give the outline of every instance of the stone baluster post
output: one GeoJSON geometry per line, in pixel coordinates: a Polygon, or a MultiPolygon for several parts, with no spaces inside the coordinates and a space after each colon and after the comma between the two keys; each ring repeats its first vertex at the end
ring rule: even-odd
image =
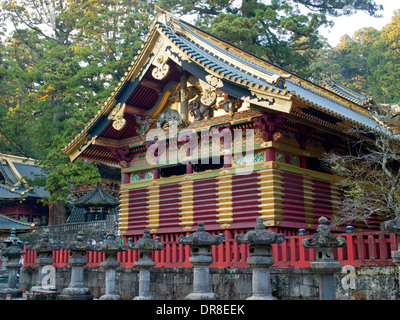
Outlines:
{"type": "MultiPolygon", "coordinates": [[[[389,220],[384,222],[380,224],[381,231],[396,234],[397,238],[398,246],[398,250],[396,251],[392,251],[391,253],[392,261],[398,266],[400,271],[400,216],[396,216],[393,220],[389,220]]],[[[399,278],[399,283],[400,281],[400,276],[399,278]]]]}
{"type": "Polygon", "coordinates": [[[25,254],[24,250],[20,246],[15,238],[14,241],[10,246],[3,250],[3,254],[7,259],[6,267],[8,271],[8,288],[3,289],[0,291],[0,295],[4,297],[9,294],[12,298],[21,297],[22,295],[22,290],[18,289],[17,280],[17,271],[23,266],[20,262],[21,257],[25,254]]]}
{"type": "Polygon", "coordinates": [[[160,243],[153,240],[148,229],[146,229],[142,238],[135,243],[131,243],[129,246],[130,249],[137,250],[139,251],[139,261],[135,262],[135,266],[139,267],[139,295],[132,300],[150,300],[154,299],[150,295],[150,268],[154,267],[156,264],[152,259],[152,252],[156,250],[162,250],[164,246],[160,243]]]}
{"type": "MultiPolygon", "coordinates": [[[[52,275],[51,272],[53,261],[53,251],[61,249],[55,244],[54,240],[50,238],[48,229],[42,234],[42,238],[35,244],[28,247],[28,249],[37,252],[36,263],[39,267],[38,272],[38,277],[36,286],[32,287],[31,292],[39,291],[56,291],[55,274],[52,275]],[[45,278],[47,274],[47,269],[51,270],[50,271],[49,277],[50,283],[48,284],[44,282],[48,281],[45,278]],[[45,266],[46,268],[45,272],[44,272],[45,266]],[[54,276],[54,278],[51,277],[54,276]]],[[[38,295],[39,300],[41,295],[38,295]]]]}
{"type": "Polygon", "coordinates": [[[338,237],[331,233],[328,223],[328,218],[322,217],[318,219],[319,226],[316,233],[310,238],[303,239],[302,245],[307,248],[316,248],[316,261],[310,263],[310,267],[320,275],[319,294],[320,300],[335,300],[334,273],[341,270],[341,265],[339,261],[334,260],[334,248],[343,247],[346,243],[346,239],[342,237],[338,237]]]}
{"type": "Polygon", "coordinates": [[[254,230],[251,230],[244,235],[240,234],[236,235],[236,241],[240,244],[250,244],[249,249],[249,257],[246,261],[253,267],[252,288],[252,296],[246,299],[249,300],[276,300],[277,298],[273,297],[271,293],[270,268],[275,262],[275,260],[272,256],[272,250],[271,243],[281,243],[285,240],[285,236],[282,234],[277,234],[267,229],[266,228],[263,222],[263,218],[261,217],[256,219],[256,225],[254,230]]]}
{"type": "Polygon", "coordinates": [[[89,288],[84,285],[84,265],[88,264],[87,255],[87,251],[91,251],[91,246],[84,241],[83,232],[79,231],[76,240],[68,244],[64,245],[64,248],[69,250],[69,258],[68,262],[71,267],[71,279],[70,283],[67,288],[64,288],[58,298],[60,300],[92,300],[93,297],[89,288]]]}
{"type": "Polygon", "coordinates": [[[7,271],[6,267],[5,267],[7,260],[7,258],[3,255],[3,251],[6,247],[3,242],[2,244],[0,239],[0,253],[1,253],[0,257],[1,261],[0,274],[0,278],[5,276],[5,274],[7,271]]]}
{"type": "Polygon", "coordinates": [[[220,235],[212,235],[206,231],[203,222],[199,222],[197,231],[187,236],[180,236],[179,241],[181,244],[190,246],[191,257],[189,257],[189,261],[193,264],[194,268],[193,281],[193,293],[187,295],[185,299],[190,300],[214,300],[219,299],[217,295],[211,291],[210,277],[209,270],[209,266],[213,261],[211,246],[214,245],[218,245],[222,243],[224,237],[220,235]]]}
{"type": "Polygon", "coordinates": [[[106,270],[105,285],[105,294],[100,297],[100,300],[122,300],[122,298],[116,291],[116,270],[121,264],[117,259],[118,252],[122,252],[127,250],[127,246],[119,243],[115,238],[114,232],[109,232],[105,241],[96,245],[94,250],[105,253],[105,261],[100,263],[101,267],[106,270]]]}
{"type": "MultiPolygon", "coordinates": [[[[10,246],[16,241],[18,245],[22,245],[22,241],[16,236],[16,229],[12,227],[11,231],[11,235],[3,240],[3,244],[0,248],[4,250],[10,246]]],[[[0,273],[1,277],[6,278],[8,279],[9,273],[8,275],[8,270],[6,267],[8,259],[5,255],[1,255],[2,266],[0,270],[0,273]]]]}

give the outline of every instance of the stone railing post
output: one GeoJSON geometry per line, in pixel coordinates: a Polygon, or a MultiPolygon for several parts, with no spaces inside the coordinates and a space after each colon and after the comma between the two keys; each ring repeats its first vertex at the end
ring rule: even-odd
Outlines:
{"type": "Polygon", "coordinates": [[[105,261],[100,263],[101,267],[106,270],[105,283],[105,294],[98,299],[103,300],[122,300],[122,298],[116,291],[116,270],[121,264],[117,259],[118,252],[122,252],[127,250],[127,246],[119,243],[115,238],[114,232],[109,232],[105,241],[96,245],[94,249],[96,251],[105,253],[105,261]]]}
{"type": "Polygon", "coordinates": [[[146,229],[142,238],[135,243],[130,242],[129,247],[130,249],[139,251],[139,261],[135,262],[135,266],[139,267],[139,295],[132,300],[150,300],[154,299],[150,296],[150,268],[154,267],[156,264],[152,259],[152,252],[158,250],[162,250],[164,246],[160,243],[153,240],[148,229],[146,229]]]}
{"type": "MultiPolygon", "coordinates": [[[[389,220],[384,222],[380,224],[381,231],[395,234],[397,238],[398,247],[397,251],[392,251],[391,253],[392,261],[398,266],[400,271],[400,216],[396,216],[393,220],[389,220]]],[[[400,276],[399,278],[399,283],[400,281],[400,276]]]]}
{"type": "Polygon", "coordinates": [[[187,236],[180,236],[179,241],[181,244],[190,246],[191,257],[189,257],[189,261],[193,264],[194,268],[193,275],[193,292],[184,298],[188,300],[214,300],[219,299],[217,295],[211,291],[210,277],[209,270],[209,266],[213,261],[211,246],[221,244],[223,240],[223,236],[219,235],[212,235],[206,231],[203,222],[199,222],[197,231],[187,236]]]}
{"type": "Polygon", "coordinates": [[[343,247],[346,243],[346,239],[342,237],[338,237],[331,233],[327,218],[323,217],[318,219],[319,226],[316,233],[310,238],[305,238],[302,243],[303,246],[307,248],[316,248],[316,261],[310,263],[310,268],[311,268],[320,275],[319,294],[320,300],[335,300],[334,273],[341,270],[341,265],[339,261],[334,260],[334,248],[343,247]]]}
{"type": "MultiPolygon", "coordinates": [[[[11,235],[8,237],[4,239],[2,239],[2,245],[0,245],[0,249],[3,251],[10,246],[16,241],[18,245],[22,245],[22,241],[16,236],[16,229],[12,227],[11,231],[11,235]]],[[[8,278],[8,270],[6,267],[8,259],[5,255],[1,254],[1,258],[2,266],[0,270],[0,276],[3,278],[8,278]]]]}
{"type": "MultiPolygon", "coordinates": [[[[54,240],[49,237],[49,231],[47,230],[42,234],[42,238],[35,244],[28,247],[29,250],[37,252],[36,263],[39,267],[38,272],[38,277],[36,286],[32,287],[31,291],[33,292],[38,291],[36,292],[45,291],[49,292],[53,291],[56,292],[55,274],[55,270],[53,266],[53,251],[61,249],[55,244],[54,240]]],[[[36,296],[40,299],[40,294],[36,296]]]]}
{"type": "Polygon", "coordinates": [[[87,256],[87,251],[91,251],[91,246],[86,244],[84,240],[83,233],[82,231],[79,231],[76,240],[70,243],[65,245],[64,248],[69,250],[69,257],[68,262],[71,267],[71,279],[70,283],[67,288],[64,288],[58,298],[60,300],[92,300],[93,298],[89,288],[85,287],[84,282],[84,270],[83,266],[88,263],[87,256]]]}
{"type": "Polygon", "coordinates": [[[267,229],[266,228],[263,222],[263,218],[261,217],[256,219],[256,225],[254,230],[251,230],[244,235],[240,234],[236,235],[236,242],[240,244],[250,244],[249,249],[249,257],[246,261],[253,267],[252,288],[252,296],[247,299],[250,300],[276,300],[277,298],[273,297],[271,293],[270,270],[270,266],[274,264],[275,260],[272,256],[272,249],[271,244],[276,243],[281,243],[285,240],[285,236],[282,234],[277,234],[267,229]]]}
{"type": "Polygon", "coordinates": [[[21,257],[25,254],[24,250],[21,248],[16,239],[14,241],[10,246],[3,250],[3,254],[7,259],[6,267],[8,271],[8,288],[5,288],[0,291],[1,296],[9,295],[13,298],[22,297],[22,290],[18,289],[17,280],[17,271],[23,266],[20,262],[21,257]]]}

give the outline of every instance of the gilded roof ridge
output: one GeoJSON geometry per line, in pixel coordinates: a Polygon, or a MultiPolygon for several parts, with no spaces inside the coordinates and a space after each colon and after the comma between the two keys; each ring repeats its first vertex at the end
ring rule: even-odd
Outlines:
{"type": "MultiPolygon", "coordinates": [[[[237,50],[242,51],[256,59],[260,61],[259,66],[264,69],[266,64],[282,74],[287,73],[291,76],[286,80],[292,83],[303,87],[319,95],[329,99],[333,100],[347,108],[349,108],[355,111],[362,113],[366,115],[364,106],[360,104],[355,100],[341,94],[335,91],[319,85],[292,72],[288,71],[283,68],[272,63],[254,54],[227,41],[205,31],[183,20],[178,20],[182,23],[201,32],[205,33],[214,38],[236,48],[237,50]],[[349,102],[355,105],[350,105],[347,103],[342,101],[342,99],[349,102]],[[331,96],[332,94],[336,96],[333,99],[331,96]]],[[[288,93],[294,95],[299,96],[295,91],[288,91],[288,93]]],[[[231,52],[234,56],[241,58],[238,54],[231,52]]],[[[251,63],[255,63],[254,61],[250,61],[244,57],[242,58],[251,63]]],[[[354,92],[358,95],[360,93],[354,92]]],[[[368,114],[369,118],[371,116],[368,114]]]]}
{"type": "MultiPolygon", "coordinates": [[[[102,115],[108,114],[118,102],[118,93],[123,89],[125,84],[133,78],[140,78],[149,67],[149,59],[142,60],[152,52],[156,55],[156,49],[152,45],[159,35],[177,48],[179,57],[195,63],[203,68],[209,74],[216,77],[247,88],[251,95],[264,100],[268,97],[277,97],[290,101],[292,97],[306,102],[318,109],[329,114],[334,114],[335,105],[330,105],[330,111],[321,105],[330,101],[341,108],[347,109],[358,114],[372,119],[370,112],[356,102],[333,91],[275,65],[262,58],[186,22],[157,7],[158,14],[141,48],[133,59],[129,68],[110,96],[90,122],[62,151],[67,153],[74,148],[78,150],[79,154],[97,139],[97,134],[90,130],[102,115]],[[212,48],[218,45],[218,41],[236,49],[224,51],[222,46],[217,55],[212,48]],[[314,94],[315,99],[309,97],[308,92],[314,94]],[[326,100],[318,101],[318,96],[326,100]],[[208,39],[203,36],[207,34],[208,39]]],[[[340,118],[355,122],[347,117],[348,112],[342,110],[343,114],[337,113],[340,118]]],[[[369,120],[361,119],[366,125],[370,127],[369,120]]],[[[169,53],[168,57],[172,59],[169,53]]]]}
{"type": "Polygon", "coordinates": [[[25,222],[8,216],[0,213],[0,217],[4,219],[9,220],[16,223],[29,226],[31,227],[34,226],[34,223],[25,222]]]}

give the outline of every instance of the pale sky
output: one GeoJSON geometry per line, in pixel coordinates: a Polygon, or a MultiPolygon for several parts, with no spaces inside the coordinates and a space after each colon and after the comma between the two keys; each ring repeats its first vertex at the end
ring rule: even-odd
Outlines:
{"type": "MultiPolygon", "coordinates": [[[[384,6],[383,11],[378,12],[383,18],[373,18],[367,13],[360,12],[356,14],[352,14],[336,18],[328,17],[329,19],[334,21],[335,25],[330,28],[321,28],[320,33],[327,38],[330,45],[334,47],[339,43],[342,36],[346,34],[353,36],[354,32],[364,27],[372,27],[380,31],[386,24],[390,23],[393,16],[393,12],[398,9],[400,9],[400,0],[375,0],[376,4],[384,6]]],[[[242,1],[243,0],[233,0],[232,6],[240,6],[242,1]]],[[[193,23],[191,16],[185,16],[183,19],[189,22],[193,23]]]]}
{"type": "Polygon", "coordinates": [[[393,12],[398,9],[400,9],[400,1],[396,0],[376,0],[375,2],[380,5],[384,5],[384,10],[380,14],[384,16],[381,18],[374,18],[370,16],[366,13],[359,13],[347,16],[343,16],[335,19],[334,18],[335,26],[331,28],[324,28],[320,30],[323,36],[327,38],[329,43],[333,46],[339,44],[341,37],[346,34],[353,36],[354,32],[364,27],[372,27],[380,31],[386,24],[390,23],[393,16],[393,12]]]}

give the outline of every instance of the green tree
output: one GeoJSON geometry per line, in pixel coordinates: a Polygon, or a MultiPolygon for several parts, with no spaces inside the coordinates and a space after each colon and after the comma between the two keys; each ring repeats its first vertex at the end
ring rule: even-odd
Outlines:
{"type": "Polygon", "coordinates": [[[371,91],[377,98],[380,102],[391,103],[400,103],[400,86],[398,80],[400,76],[400,10],[397,10],[394,14],[391,22],[383,28],[378,39],[374,44],[373,49],[369,58],[369,64],[372,71],[369,80],[371,91]]]}
{"type": "Polygon", "coordinates": [[[364,95],[372,95],[378,103],[400,103],[400,86],[397,80],[400,75],[400,9],[394,13],[393,20],[380,31],[373,28],[364,28],[356,31],[352,37],[348,35],[342,36],[340,44],[333,48],[325,48],[319,51],[313,66],[315,80],[321,80],[324,73],[329,73],[335,80],[364,95]]]}
{"type": "Polygon", "coordinates": [[[364,28],[355,32],[353,37],[346,35],[342,36],[340,44],[334,48],[326,48],[319,53],[321,55],[315,60],[321,63],[318,75],[314,76],[321,81],[323,73],[329,73],[339,82],[353,90],[368,95],[371,91],[369,80],[372,72],[370,65],[370,56],[374,49],[374,44],[379,37],[379,32],[373,28],[364,28]]]}
{"type": "Polygon", "coordinates": [[[321,26],[330,25],[329,16],[338,16],[346,13],[346,8],[365,11],[374,16],[381,8],[372,0],[365,1],[347,0],[272,0],[268,1],[242,0],[239,6],[234,6],[234,2],[227,0],[190,0],[183,2],[175,0],[160,0],[159,3],[161,7],[177,14],[197,14],[196,25],[201,27],[220,37],[248,50],[266,59],[271,62],[305,77],[311,76],[310,65],[323,45],[318,31],[321,26]]]}
{"type": "Polygon", "coordinates": [[[73,184],[98,183],[99,175],[94,167],[81,161],[72,163],[61,151],[84,127],[98,110],[98,104],[104,102],[125,72],[148,31],[151,21],[148,17],[153,13],[154,5],[151,1],[127,0],[88,1],[72,0],[68,1],[34,0],[4,0],[1,5],[1,14],[0,27],[6,21],[11,27],[8,31],[9,35],[1,45],[0,76],[0,120],[2,124],[0,131],[0,150],[37,159],[47,173],[47,181],[39,181],[51,194],[48,201],[51,206],[50,223],[62,223],[64,215],[63,204],[73,184]]]}

